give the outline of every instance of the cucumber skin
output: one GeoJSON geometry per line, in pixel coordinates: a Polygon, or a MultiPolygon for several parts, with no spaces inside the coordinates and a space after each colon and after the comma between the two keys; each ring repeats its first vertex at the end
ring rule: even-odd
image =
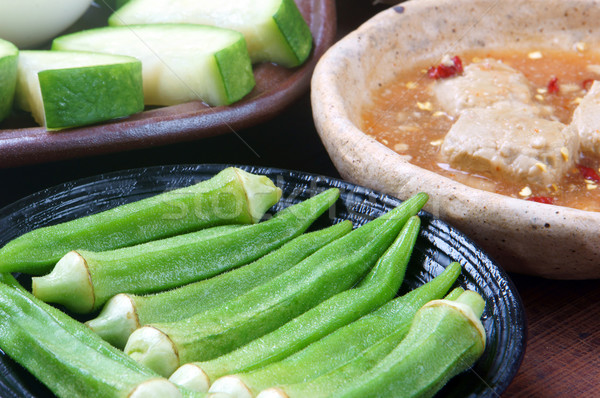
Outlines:
{"type": "Polygon", "coordinates": [[[224,94],[224,105],[229,105],[240,100],[248,94],[256,84],[253,73],[252,66],[247,50],[245,40],[241,39],[233,45],[216,53],[214,57],[218,70],[222,78],[224,94]]]}
{"type": "Polygon", "coordinates": [[[207,362],[197,364],[209,377],[213,381],[217,378],[229,374],[250,371],[280,360],[298,351],[313,342],[383,305],[395,296],[404,278],[404,274],[421,224],[416,217],[409,220],[395,241],[379,260],[367,277],[357,287],[339,293],[274,331],[230,353],[207,362]]]}
{"type": "Polygon", "coordinates": [[[273,17],[275,23],[281,33],[282,38],[287,44],[291,50],[290,59],[286,62],[280,61],[280,65],[287,67],[295,67],[304,63],[310,54],[312,47],[312,34],[297,6],[293,0],[283,0],[280,8],[273,17]]]}
{"type": "Polygon", "coordinates": [[[142,80],[142,67],[140,61],[127,64],[110,65],[52,70],[45,70],[38,73],[43,100],[47,130],[54,130],[90,124],[127,116],[144,110],[142,80]],[[91,84],[93,91],[87,91],[82,99],[81,86],[89,89],[91,84]],[[85,106],[75,108],[74,103],[85,106]]]}
{"type": "Polygon", "coordinates": [[[324,247],[288,271],[230,302],[178,322],[150,325],[168,336],[176,348],[181,364],[196,361],[206,361],[227,353],[277,328],[335,294],[351,287],[366,274],[392,242],[408,219],[419,211],[427,200],[426,195],[417,195],[400,206],[324,247]]]}
{"type": "MultiPolygon", "coordinates": [[[[256,83],[254,77],[251,60],[247,50],[245,38],[238,32],[234,32],[240,38],[228,47],[214,53],[208,63],[210,69],[207,73],[214,74],[218,73],[220,78],[213,90],[203,93],[203,89],[196,87],[188,82],[183,82],[184,94],[180,89],[176,95],[162,88],[162,84],[157,83],[154,77],[144,76],[145,94],[144,101],[146,105],[168,106],[195,100],[200,100],[211,106],[217,106],[228,105],[238,101],[251,92],[256,83]]],[[[65,35],[52,40],[52,50],[89,51],[85,43],[78,42],[77,37],[86,37],[97,32],[122,29],[128,33],[136,29],[152,29],[153,24],[138,24],[126,26],[113,26],[97,28],[65,35]],[[75,38],[74,44],[70,38],[75,38]]],[[[162,23],[161,29],[181,28],[186,25],[200,29],[225,29],[191,24],[162,23]]],[[[102,53],[136,56],[136,54],[127,54],[127,51],[115,51],[106,48],[91,46],[91,49],[102,53]]],[[[166,76],[177,75],[179,69],[175,66],[163,68],[162,73],[166,76]]],[[[179,85],[182,83],[181,78],[177,77],[171,83],[179,85]]],[[[142,62],[142,74],[144,75],[144,62],[142,62]]],[[[165,62],[168,62],[168,56],[165,56],[165,62]]],[[[216,75],[204,78],[216,78],[216,75]]],[[[179,74],[185,77],[185,72],[179,74]]]]}
{"type": "MultiPolygon", "coordinates": [[[[456,280],[460,273],[460,265],[452,264],[443,273],[424,285],[389,302],[375,311],[338,330],[289,357],[281,361],[253,371],[236,374],[255,395],[267,388],[275,386],[284,386],[307,382],[343,366],[372,347],[393,334],[401,338],[405,336],[415,314],[423,305],[432,300],[442,298],[456,280]],[[327,362],[321,359],[328,358],[327,362]]],[[[390,350],[396,345],[392,345],[390,350]]]]}
{"type": "Polygon", "coordinates": [[[14,46],[15,52],[13,55],[7,55],[0,58],[0,71],[5,70],[6,74],[0,74],[0,89],[4,95],[0,95],[0,122],[6,118],[11,113],[16,85],[18,62],[18,50],[14,46]]]}
{"type": "MultiPolygon", "coordinates": [[[[268,27],[269,37],[255,38],[253,32],[246,32],[245,35],[252,63],[272,62],[278,65],[289,68],[295,67],[305,62],[309,55],[313,45],[312,34],[310,29],[299,10],[294,0],[281,0],[280,6],[268,21],[263,21],[268,27]]],[[[151,20],[135,19],[133,23],[128,22],[128,15],[135,15],[136,7],[140,7],[144,4],[144,0],[130,0],[126,6],[120,9],[111,16],[108,21],[109,26],[118,26],[147,23],[196,23],[206,25],[220,26],[224,28],[236,29],[231,26],[222,26],[203,19],[195,19],[193,14],[185,16],[179,15],[173,19],[161,17],[151,18],[151,20]]]]}
{"type": "Polygon", "coordinates": [[[239,208],[238,199],[248,202],[234,168],[227,168],[208,180],[186,187],[167,192],[88,216],[51,226],[36,229],[12,240],[0,249],[0,272],[22,272],[37,275],[49,272],[56,262],[69,251],[75,248],[97,251],[104,251],[137,244],[213,226],[238,223],[247,224],[253,222],[246,205],[239,208]]]}

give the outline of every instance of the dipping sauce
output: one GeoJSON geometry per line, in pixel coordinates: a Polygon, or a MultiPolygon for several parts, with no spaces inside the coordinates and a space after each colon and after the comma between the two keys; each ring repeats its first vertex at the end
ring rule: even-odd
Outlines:
{"type": "MultiPolygon", "coordinates": [[[[580,154],[575,167],[571,168],[562,180],[549,186],[538,187],[501,180],[482,173],[476,174],[450,167],[439,152],[446,134],[457,118],[443,111],[430,91],[433,80],[427,72],[437,63],[433,61],[415,67],[372,93],[372,102],[362,111],[362,130],[401,155],[413,164],[450,178],[469,186],[513,197],[592,211],[600,211],[600,160],[596,155],[580,154]]],[[[569,125],[574,110],[588,90],[594,80],[600,80],[600,55],[588,50],[584,43],[579,43],[574,51],[564,51],[545,49],[526,52],[494,50],[476,50],[458,54],[463,65],[489,58],[499,60],[524,74],[530,82],[535,102],[551,108],[551,119],[569,125]]]]}

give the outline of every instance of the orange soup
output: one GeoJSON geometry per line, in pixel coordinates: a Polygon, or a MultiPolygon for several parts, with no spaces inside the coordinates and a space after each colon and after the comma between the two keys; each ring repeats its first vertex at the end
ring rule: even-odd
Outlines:
{"type": "MultiPolygon", "coordinates": [[[[473,187],[523,199],[600,212],[600,159],[580,154],[576,164],[559,183],[540,188],[498,180],[490,176],[454,169],[446,163],[440,154],[440,147],[446,134],[456,119],[443,111],[437,105],[428,88],[433,82],[427,71],[434,65],[430,63],[421,65],[401,75],[395,80],[377,90],[373,96],[373,102],[362,112],[363,130],[383,144],[407,158],[411,163],[473,187]]],[[[577,51],[568,52],[553,50],[544,50],[528,52],[502,51],[473,51],[458,55],[465,66],[472,62],[486,58],[493,58],[501,61],[524,74],[531,83],[535,102],[551,107],[553,118],[565,124],[570,122],[573,111],[594,80],[600,80],[600,56],[580,47],[577,51]]]]}

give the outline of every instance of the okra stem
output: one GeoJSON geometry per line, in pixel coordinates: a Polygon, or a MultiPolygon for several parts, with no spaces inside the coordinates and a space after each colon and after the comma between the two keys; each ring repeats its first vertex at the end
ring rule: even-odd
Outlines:
{"type": "Polygon", "coordinates": [[[243,385],[245,388],[235,388],[239,391],[250,391],[250,397],[265,389],[273,386],[298,383],[311,380],[340,367],[349,362],[374,345],[397,332],[401,339],[406,333],[415,314],[423,305],[431,300],[443,297],[460,274],[460,264],[452,263],[442,273],[424,285],[391,301],[374,311],[311,344],[302,350],[278,362],[273,363],[257,370],[224,377],[215,381],[209,391],[214,392],[225,392],[231,390],[231,385],[243,385]]]}
{"type": "Polygon", "coordinates": [[[210,179],[191,186],[167,192],[142,200],[124,205],[99,213],[67,222],[33,230],[11,241],[0,249],[0,272],[23,272],[38,275],[47,273],[68,251],[79,249],[94,251],[105,251],[137,244],[219,225],[257,222],[271,206],[279,200],[281,192],[267,176],[254,175],[237,168],[227,168],[210,179]]]}
{"type": "MultiPolygon", "coordinates": [[[[370,272],[356,288],[339,293],[272,332],[243,346],[236,350],[207,362],[195,363],[203,372],[211,380],[229,374],[249,371],[283,359],[311,343],[384,304],[395,296],[402,282],[407,265],[419,231],[420,221],[416,215],[408,221],[397,238],[380,259],[370,272]]],[[[189,372],[186,367],[183,372],[189,372]]]]}
{"type": "Polygon", "coordinates": [[[301,235],[283,246],[252,263],[209,279],[193,283],[168,291],[146,296],[141,296],[130,294],[118,294],[109,300],[97,318],[90,320],[86,324],[103,338],[119,348],[123,348],[130,334],[141,326],[152,323],[176,321],[231,300],[287,270],[320,248],[350,232],[353,224],[349,221],[344,221],[325,229],[301,235]]]}
{"type": "Polygon", "coordinates": [[[58,303],[73,311],[83,313],[99,308],[111,297],[119,293],[143,294],[168,289],[213,276],[222,272],[251,262],[277,248],[302,233],[338,199],[339,190],[332,188],[312,198],[283,210],[267,221],[247,226],[222,226],[105,252],[76,251],[63,258],[49,275],[32,278],[33,293],[44,301],[58,303]],[[71,278],[74,273],[81,276],[75,284],[71,278]]]}
{"type": "MultiPolygon", "coordinates": [[[[319,250],[289,270],[241,296],[222,305],[178,322],[151,325],[165,334],[174,344],[180,363],[207,360],[220,356],[268,333],[335,294],[351,287],[371,268],[392,242],[408,219],[419,211],[428,198],[424,193],[406,201],[399,207],[357,229],[319,250]]],[[[143,341],[142,327],[131,335],[124,349],[128,353],[152,348],[143,341]]],[[[162,375],[170,375],[174,369],[162,375]]]]}

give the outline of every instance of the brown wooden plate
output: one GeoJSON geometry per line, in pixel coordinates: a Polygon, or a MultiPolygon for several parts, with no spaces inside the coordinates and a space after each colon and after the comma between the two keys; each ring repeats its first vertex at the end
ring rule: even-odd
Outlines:
{"type": "MultiPolygon", "coordinates": [[[[312,72],[318,59],[335,40],[336,26],[335,0],[295,0],[313,34],[313,51],[306,63],[299,67],[288,69],[272,64],[254,65],[256,86],[246,98],[232,106],[210,107],[199,101],[166,107],[151,109],[130,117],[100,124],[54,132],[49,132],[35,124],[28,115],[16,115],[0,123],[0,167],[9,167],[134,149],[200,139],[221,134],[234,133],[238,130],[266,121],[282,111],[308,89],[312,72]]],[[[109,12],[103,2],[96,2],[72,30],[99,26],[104,23],[109,12]]]]}

